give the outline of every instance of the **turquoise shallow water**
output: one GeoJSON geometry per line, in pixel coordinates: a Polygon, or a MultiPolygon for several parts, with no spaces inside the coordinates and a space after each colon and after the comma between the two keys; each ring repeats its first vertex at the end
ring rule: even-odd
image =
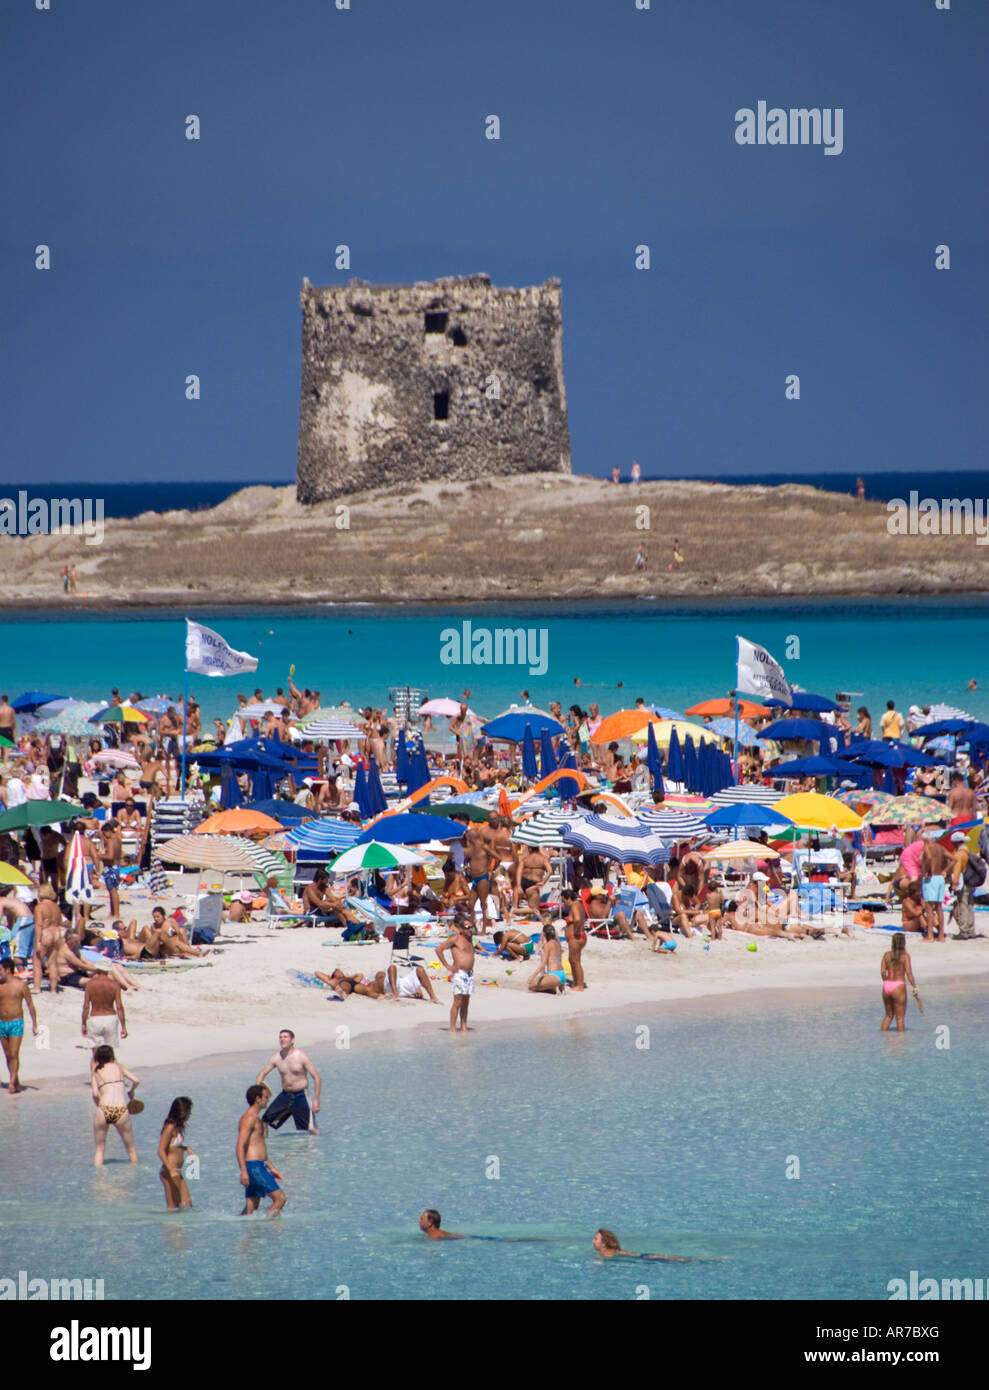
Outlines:
{"type": "Polygon", "coordinates": [[[111,1142],[112,1163],[99,1173],[90,1167],[90,1102],[83,1082],[47,1099],[33,1092],[13,1103],[0,1096],[2,1275],[104,1278],[107,1298],[336,1298],[345,1286],[351,1298],[584,1299],[693,1299],[884,1298],[894,1277],[985,1277],[989,1227],[984,1158],[989,1131],[989,1007],[979,982],[924,991],[927,1010],[902,1036],[880,1036],[878,990],[740,996],[541,1024],[531,1030],[484,1025],[483,991],[473,1037],[452,1043],[437,1019],[411,1037],[356,1040],[350,1050],[310,1049],[325,1078],[323,1136],[275,1135],[269,1147],[290,1198],[282,1221],[237,1219],[240,1195],[232,1150],[242,1094],[265,1056],[220,1059],[148,1073],[141,1086],[147,1109],[135,1125],[142,1162],[133,1170],[111,1142]],[[169,1101],[184,1091],[197,1103],[187,1137],[203,1157],[193,1213],[165,1216],[153,1148],[169,1101]],[[589,1240],[602,1223],[615,1229],[628,1249],[718,1257],[717,1262],[674,1265],[595,1258],[589,1240]],[[447,1228],[490,1238],[433,1244],[416,1231],[418,1213],[438,1206],[447,1228]],[[651,1028],[649,1050],[635,1047],[636,1028],[651,1028]],[[950,1028],[950,1048],[934,1045],[940,1026],[950,1028]],[[785,1176],[796,1157],[800,1178],[785,1176]]]}
{"type": "Polygon", "coordinates": [[[490,717],[529,690],[534,703],[597,701],[604,712],[633,703],[636,695],[677,709],[729,690],[733,684],[736,633],[766,646],[783,664],[791,681],[830,696],[838,689],[861,692],[875,719],[891,697],[902,707],[942,700],[989,719],[989,605],[984,598],[965,599],[751,603],[704,605],[642,601],[635,604],[581,604],[379,608],[356,606],[295,610],[203,610],[102,614],[6,612],[0,681],[10,696],[30,687],[89,699],[108,698],[111,690],[180,693],[183,683],[185,615],[217,628],[232,645],[260,658],[257,675],[243,679],[191,678],[191,688],[209,719],[232,712],[238,691],[287,687],[289,666],[296,663],[296,683],[321,690],[324,705],[349,697],[355,704],[386,702],[388,687],[408,684],[455,698],[468,686],[475,709],[490,717]],[[548,664],[545,676],[531,675],[528,666],[445,665],[440,661],[441,633],[467,619],[476,627],[523,626],[547,631],[548,664]],[[982,689],[966,690],[973,675],[982,689]]]}

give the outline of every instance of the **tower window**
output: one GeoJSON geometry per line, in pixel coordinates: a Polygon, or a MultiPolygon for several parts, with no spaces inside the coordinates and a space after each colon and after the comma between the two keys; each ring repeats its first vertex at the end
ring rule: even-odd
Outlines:
{"type": "Polygon", "coordinates": [[[462,347],[467,345],[467,337],[461,328],[454,328],[451,333],[451,338],[454,345],[462,347]]]}
{"type": "Polygon", "coordinates": [[[434,393],[433,400],[434,419],[439,420],[446,420],[449,415],[449,392],[440,392],[434,393]]]}
{"type": "Polygon", "coordinates": [[[445,334],[448,321],[448,312],[426,312],[424,316],[426,334],[445,334]]]}

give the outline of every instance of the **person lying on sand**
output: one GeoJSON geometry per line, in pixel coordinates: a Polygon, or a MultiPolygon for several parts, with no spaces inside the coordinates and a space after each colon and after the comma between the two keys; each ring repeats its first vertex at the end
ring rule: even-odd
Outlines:
{"type": "Polygon", "coordinates": [[[375,999],[421,999],[428,998],[430,1002],[440,1004],[427,972],[421,965],[415,967],[400,978],[396,966],[392,965],[385,971],[379,971],[372,977],[366,977],[361,974],[348,976],[339,968],[328,974],[314,972],[315,977],[328,986],[344,1000],[352,994],[375,999]]]}

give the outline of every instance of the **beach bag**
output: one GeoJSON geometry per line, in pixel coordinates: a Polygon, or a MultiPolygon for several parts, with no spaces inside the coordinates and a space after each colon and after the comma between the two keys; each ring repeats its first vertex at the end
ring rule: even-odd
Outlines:
{"type": "Polygon", "coordinates": [[[868,928],[872,928],[875,923],[875,917],[871,910],[864,908],[860,908],[854,913],[853,922],[856,925],[868,928]]]}
{"type": "Polygon", "coordinates": [[[965,886],[970,889],[976,889],[982,886],[985,881],[989,867],[984,859],[974,853],[970,852],[968,862],[964,871],[963,880],[965,886]]]}

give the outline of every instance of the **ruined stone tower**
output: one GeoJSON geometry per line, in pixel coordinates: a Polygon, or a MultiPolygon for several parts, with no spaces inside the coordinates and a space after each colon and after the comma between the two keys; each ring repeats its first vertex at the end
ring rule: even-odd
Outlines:
{"type": "Polygon", "coordinates": [[[571,472],[563,367],[560,282],[552,278],[538,288],[494,288],[485,274],[399,286],[373,286],[356,279],[347,286],[313,287],[306,278],[302,286],[303,346],[297,489],[299,502],[310,503],[369,488],[432,479],[461,480],[538,471],[571,472]]]}

